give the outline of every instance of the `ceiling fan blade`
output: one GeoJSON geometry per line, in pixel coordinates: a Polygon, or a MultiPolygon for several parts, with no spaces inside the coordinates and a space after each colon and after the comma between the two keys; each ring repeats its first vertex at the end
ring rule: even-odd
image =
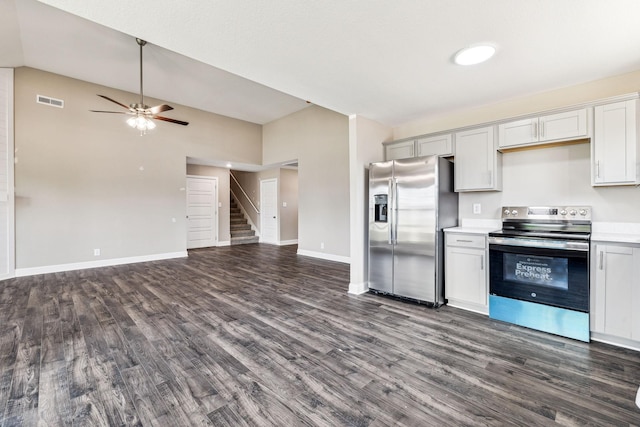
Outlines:
{"type": "Polygon", "coordinates": [[[166,104],[163,104],[148,108],[147,110],[150,114],[155,115],[165,111],[173,110],[173,107],[170,106],[166,104]]]}
{"type": "Polygon", "coordinates": [[[156,119],[173,123],[183,125],[185,126],[189,124],[188,122],[178,120],[160,116],[152,116],[153,119],[156,119]]]}
{"type": "Polygon", "coordinates": [[[91,112],[106,113],[123,114],[132,114],[129,112],[111,111],[97,110],[88,110],[91,112]]]}
{"type": "Polygon", "coordinates": [[[98,94],[97,96],[112,102],[128,110],[132,110],[131,107],[128,106],[112,99],[106,96],[98,94]]]}

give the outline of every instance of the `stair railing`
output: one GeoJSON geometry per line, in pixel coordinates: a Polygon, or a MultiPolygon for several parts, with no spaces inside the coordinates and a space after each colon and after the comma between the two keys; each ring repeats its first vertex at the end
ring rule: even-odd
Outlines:
{"type": "Polygon", "coordinates": [[[247,194],[238,181],[234,175],[230,170],[230,175],[233,180],[242,193],[244,197],[255,211],[257,214],[261,214],[260,213],[259,209],[255,206],[251,199],[247,194]]]}

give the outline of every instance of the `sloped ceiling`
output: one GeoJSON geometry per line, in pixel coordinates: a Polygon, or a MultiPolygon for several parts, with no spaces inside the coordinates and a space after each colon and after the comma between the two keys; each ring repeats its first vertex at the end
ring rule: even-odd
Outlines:
{"type": "Polygon", "coordinates": [[[25,65],[137,93],[137,46],[132,38],[141,37],[151,43],[145,51],[145,92],[150,96],[257,123],[265,123],[306,107],[306,100],[344,114],[359,114],[392,127],[416,119],[603,78],[640,69],[640,1],[634,0],[398,0],[328,0],[320,1],[278,0],[191,0],[187,3],[165,0],[112,0],[105,2],[78,0],[3,0],[0,4],[0,66],[25,65]],[[498,47],[496,57],[484,64],[463,68],[452,63],[453,54],[464,46],[487,41],[498,47]]]}

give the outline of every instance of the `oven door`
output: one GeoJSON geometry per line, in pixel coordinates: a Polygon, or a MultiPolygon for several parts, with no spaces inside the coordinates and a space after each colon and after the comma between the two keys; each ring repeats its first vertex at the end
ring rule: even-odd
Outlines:
{"type": "Polygon", "coordinates": [[[511,238],[493,238],[489,237],[490,266],[490,294],[498,296],[553,306],[589,313],[589,242],[575,242],[553,241],[544,239],[534,240],[511,238]]]}

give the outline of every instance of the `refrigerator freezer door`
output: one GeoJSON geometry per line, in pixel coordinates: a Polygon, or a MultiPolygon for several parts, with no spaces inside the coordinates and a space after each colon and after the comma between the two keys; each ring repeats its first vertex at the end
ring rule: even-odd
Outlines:
{"type": "Polygon", "coordinates": [[[433,156],[417,159],[397,160],[394,166],[394,172],[396,204],[395,219],[395,232],[396,244],[394,250],[394,294],[427,302],[437,303],[435,278],[436,274],[436,204],[437,200],[436,177],[438,157],[433,156]]]}
{"type": "Polygon", "coordinates": [[[393,196],[392,191],[393,161],[370,164],[369,174],[369,288],[386,293],[393,293],[393,247],[392,224],[393,214],[392,210],[393,196]]]}

